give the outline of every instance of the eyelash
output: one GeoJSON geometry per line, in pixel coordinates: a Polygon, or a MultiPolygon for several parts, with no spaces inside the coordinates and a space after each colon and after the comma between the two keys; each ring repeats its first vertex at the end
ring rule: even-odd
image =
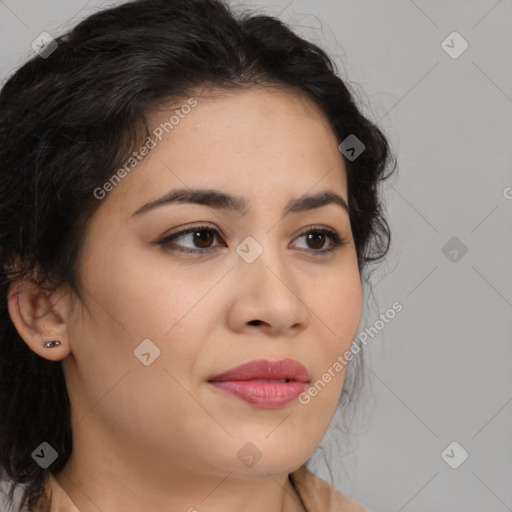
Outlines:
{"type": "MultiPolygon", "coordinates": [[[[212,247],[200,249],[184,249],[177,246],[171,247],[167,244],[174,240],[190,233],[194,233],[200,231],[210,231],[214,232],[216,238],[221,236],[218,230],[208,225],[197,225],[172,234],[158,242],[159,245],[166,246],[166,250],[175,251],[191,254],[203,254],[212,252],[216,248],[212,247]]],[[[310,249],[311,252],[316,256],[326,255],[333,252],[342,246],[348,243],[348,240],[343,238],[334,230],[322,227],[322,228],[313,226],[299,234],[297,238],[313,233],[319,233],[327,235],[331,241],[331,246],[327,249],[316,250],[310,249]]]]}

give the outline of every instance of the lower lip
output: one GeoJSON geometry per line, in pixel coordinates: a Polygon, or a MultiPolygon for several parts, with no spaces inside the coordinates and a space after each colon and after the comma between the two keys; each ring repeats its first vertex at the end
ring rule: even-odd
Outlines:
{"type": "Polygon", "coordinates": [[[295,400],[307,387],[307,383],[292,381],[287,383],[283,382],[240,381],[212,381],[208,383],[217,389],[235,396],[240,399],[258,407],[272,409],[281,407],[295,400]]]}

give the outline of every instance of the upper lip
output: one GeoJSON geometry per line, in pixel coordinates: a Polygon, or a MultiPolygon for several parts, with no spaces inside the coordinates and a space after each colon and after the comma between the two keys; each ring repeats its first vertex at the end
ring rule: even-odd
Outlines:
{"type": "Polygon", "coordinates": [[[292,359],[285,359],[277,361],[273,361],[264,359],[258,359],[242,364],[209,379],[209,382],[218,381],[241,381],[259,379],[267,379],[271,380],[288,379],[292,381],[305,382],[309,382],[310,378],[307,369],[300,363],[292,359]]]}

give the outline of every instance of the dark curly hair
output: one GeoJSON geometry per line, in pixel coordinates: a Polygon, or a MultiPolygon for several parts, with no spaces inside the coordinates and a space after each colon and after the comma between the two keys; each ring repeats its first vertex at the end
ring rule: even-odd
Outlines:
{"type": "MultiPolygon", "coordinates": [[[[396,168],[395,159],[381,130],[360,112],[352,94],[337,73],[335,64],[323,50],[298,36],[277,18],[247,12],[235,14],[223,0],[137,0],[93,14],[56,40],[58,47],[45,58],[35,55],[11,76],[0,92],[0,465],[11,482],[10,500],[19,484],[25,487],[20,505],[31,509],[42,502],[49,471],[55,475],[65,466],[72,452],[70,405],[60,361],[48,361],[32,351],[15,330],[8,311],[7,296],[10,283],[27,276],[40,284],[51,283],[50,290],[66,284],[81,298],[78,274],[81,246],[90,219],[100,204],[93,191],[107,181],[148,134],[148,113],[166,101],[184,97],[199,88],[231,90],[261,86],[290,88],[308,96],[326,115],[340,144],[351,133],[363,142],[366,150],[355,160],[345,158],[350,219],[360,271],[385,256],[390,246],[390,230],[386,221],[378,187],[396,168]],[[34,462],[30,453],[45,440],[60,454],[47,471],[34,462]]],[[[348,384],[341,395],[349,393],[348,384]]]]}

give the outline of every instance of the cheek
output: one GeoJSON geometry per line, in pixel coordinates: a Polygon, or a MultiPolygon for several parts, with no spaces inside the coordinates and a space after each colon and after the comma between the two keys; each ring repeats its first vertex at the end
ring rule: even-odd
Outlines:
{"type": "Polygon", "coordinates": [[[193,373],[201,341],[205,338],[203,331],[209,328],[208,319],[197,323],[197,315],[204,319],[204,309],[212,302],[200,300],[211,287],[211,283],[194,281],[187,275],[168,272],[166,277],[141,265],[129,267],[125,260],[117,260],[117,264],[107,272],[87,273],[90,277],[86,287],[87,310],[82,309],[70,325],[69,333],[76,365],[76,373],[67,372],[67,379],[70,384],[70,395],[76,411],[76,418],[87,417],[86,426],[96,421],[109,424],[118,431],[153,439],[155,443],[162,443],[163,430],[157,432],[154,425],[146,420],[158,411],[159,421],[169,429],[180,429],[177,423],[189,426],[186,419],[195,405],[181,383],[193,373]],[[150,339],[160,351],[158,357],[147,367],[133,353],[144,339],[150,339]],[[180,422],[176,423],[176,411],[182,411],[180,422]],[[98,402],[93,414],[89,413],[98,402]]]}
{"type": "MultiPolygon", "coordinates": [[[[218,322],[222,311],[218,296],[213,289],[225,270],[200,274],[191,266],[181,270],[171,264],[145,264],[140,254],[135,257],[127,251],[117,251],[115,257],[105,258],[101,267],[91,259],[86,274],[88,278],[86,285],[89,312],[82,316],[82,320],[73,327],[86,343],[73,347],[78,364],[82,368],[94,368],[89,375],[83,375],[95,397],[130,368],[143,366],[136,354],[145,339],[150,339],[149,348],[158,356],[147,370],[157,367],[166,368],[180,378],[193,373],[198,354],[212,327],[212,322],[218,322]],[[100,271],[91,272],[93,266],[100,271]]],[[[169,374],[161,374],[163,382],[170,379],[169,374]]]]}
{"type": "Polygon", "coordinates": [[[345,381],[347,365],[343,356],[350,348],[361,319],[363,294],[359,274],[351,272],[347,273],[339,272],[337,280],[331,279],[327,285],[316,287],[314,293],[311,297],[310,320],[318,326],[319,350],[315,350],[318,356],[317,365],[317,373],[313,376],[310,386],[299,401],[300,407],[306,407],[310,430],[325,431],[335,412],[345,381]]]}
{"type": "Polygon", "coordinates": [[[188,316],[220,277],[216,275],[202,276],[192,267],[182,268],[160,259],[156,262],[139,251],[118,251],[111,257],[103,258],[101,265],[96,257],[97,266],[91,263],[85,271],[88,278],[86,285],[87,289],[95,300],[91,300],[94,316],[100,319],[104,328],[108,329],[114,324],[115,333],[132,336],[133,340],[153,337],[157,338],[166,337],[182,320],[186,322],[188,316]],[[92,268],[100,269],[93,272],[92,268]]]}
{"type": "Polygon", "coordinates": [[[315,295],[310,307],[312,316],[310,321],[319,321],[326,334],[326,349],[332,357],[333,351],[337,354],[341,351],[347,350],[356,334],[362,314],[363,300],[362,287],[358,273],[339,273],[338,279],[332,279],[323,287],[316,288],[315,295]]]}

